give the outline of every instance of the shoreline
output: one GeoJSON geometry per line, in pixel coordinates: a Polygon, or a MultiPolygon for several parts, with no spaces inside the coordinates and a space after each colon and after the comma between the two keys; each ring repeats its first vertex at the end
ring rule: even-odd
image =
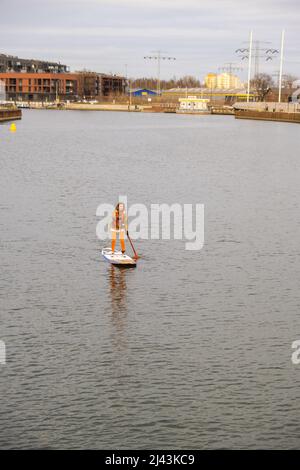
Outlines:
{"type": "Polygon", "coordinates": [[[226,106],[212,107],[211,112],[197,112],[190,110],[181,111],[172,107],[168,104],[164,103],[160,106],[154,105],[145,105],[137,104],[133,105],[123,104],[79,104],[72,103],[55,106],[44,106],[40,103],[35,103],[23,108],[11,109],[0,108],[0,122],[22,119],[22,109],[41,110],[77,111],[92,112],[102,111],[107,112],[117,112],[140,113],[138,112],[146,113],[173,114],[194,116],[205,115],[223,115],[233,116],[237,119],[267,121],[293,123],[300,124],[300,112],[287,111],[282,109],[266,110],[261,108],[257,102],[257,108],[254,104],[250,107],[238,107],[230,109],[226,106]]]}

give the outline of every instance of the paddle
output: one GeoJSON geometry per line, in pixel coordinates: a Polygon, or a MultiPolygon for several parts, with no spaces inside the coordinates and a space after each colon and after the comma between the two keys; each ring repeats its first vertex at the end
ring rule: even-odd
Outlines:
{"type": "Polygon", "coordinates": [[[133,251],[134,253],[134,259],[136,260],[140,257],[137,254],[132,242],[130,237],[129,234],[128,229],[127,232],[127,236],[130,243],[133,251]]]}

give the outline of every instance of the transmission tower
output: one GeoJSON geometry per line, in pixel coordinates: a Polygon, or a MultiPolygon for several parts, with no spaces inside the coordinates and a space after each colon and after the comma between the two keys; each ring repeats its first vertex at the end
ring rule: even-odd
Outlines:
{"type": "MultiPolygon", "coordinates": [[[[277,86],[279,87],[280,81],[280,70],[276,70],[272,75],[273,78],[274,76],[274,80],[277,86]]],[[[282,74],[281,81],[282,79],[282,84],[284,87],[289,78],[289,75],[287,74],[282,74]]]]}
{"type": "MultiPolygon", "coordinates": [[[[276,57],[280,50],[267,47],[261,47],[262,44],[270,44],[269,42],[256,40],[257,41],[253,41],[254,71],[254,77],[260,73],[260,59],[262,59],[267,62],[267,61],[271,61],[276,57]]],[[[235,51],[239,56],[241,60],[249,59],[249,48],[240,48],[235,51]]]]}
{"type": "Polygon", "coordinates": [[[156,55],[146,56],[144,56],[144,59],[147,60],[153,60],[157,61],[158,68],[157,73],[157,93],[159,96],[161,92],[160,81],[160,76],[161,64],[161,60],[164,60],[175,61],[176,59],[177,58],[165,55],[164,55],[163,51],[159,50],[158,51],[154,51],[152,52],[156,55]]]}
{"type": "Polygon", "coordinates": [[[244,68],[235,65],[235,63],[229,62],[227,63],[225,63],[224,66],[220,67],[219,66],[219,70],[221,70],[227,72],[231,75],[234,73],[232,72],[242,71],[243,69],[244,68]]]}

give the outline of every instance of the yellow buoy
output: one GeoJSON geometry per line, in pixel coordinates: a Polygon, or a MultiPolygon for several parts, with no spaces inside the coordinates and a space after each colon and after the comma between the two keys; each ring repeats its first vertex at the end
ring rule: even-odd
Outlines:
{"type": "Polygon", "coordinates": [[[16,124],[14,123],[13,122],[10,126],[10,131],[12,132],[16,132],[16,124]]]}

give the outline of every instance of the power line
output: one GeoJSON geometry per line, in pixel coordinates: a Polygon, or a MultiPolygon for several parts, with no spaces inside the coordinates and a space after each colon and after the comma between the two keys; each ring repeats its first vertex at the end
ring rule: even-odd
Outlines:
{"type": "Polygon", "coordinates": [[[221,67],[219,67],[219,71],[220,70],[227,72],[231,75],[234,73],[232,72],[242,71],[243,69],[244,68],[235,65],[235,63],[229,62],[227,63],[226,63],[221,67]]]}
{"type": "Polygon", "coordinates": [[[152,52],[156,55],[146,56],[144,56],[144,59],[147,60],[153,60],[157,61],[158,66],[157,75],[157,93],[159,96],[161,92],[160,87],[160,76],[161,64],[161,60],[165,60],[174,61],[176,60],[176,58],[171,56],[163,55],[163,51],[159,50],[158,51],[154,51],[152,52]]]}
{"type": "MultiPolygon", "coordinates": [[[[253,41],[254,59],[254,76],[258,75],[260,71],[260,59],[264,59],[264,61],[272,61],[279,53],[279,49],[274,49],[270,47],[261,47],[262,44],[270,44],[270,41],[263,41],[257,40],[253,41]]],[[[249,48],[240,48],[235,51],[237,53],[241,60],[249,59],[249,48]]]]}

